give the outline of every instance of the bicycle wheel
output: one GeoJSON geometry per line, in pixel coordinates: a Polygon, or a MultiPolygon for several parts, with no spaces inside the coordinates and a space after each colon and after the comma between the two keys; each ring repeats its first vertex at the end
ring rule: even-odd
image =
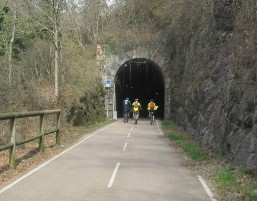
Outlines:
{"type": "Polygon", "coordinates": [[[153,114],[154,113],[150,112],[150,123],[152,126],[153,122],[153,114]]]}
{"type": "Polygon", "coordinates": [[[125,119],[124,120],[126,124],[128,121],[128,114],[129,113],[125,112],[125,119]]]}
{"type": "Polygon", "coordinates": [[[124,114],[124,122],[127,123],[128,121],[128,111],[125,111],[124,114]]]}
{"type": "Polygon", "coordinates": [[[137,113],[134,114],[135,119],[135,123],[136,125],[139,117],[139,114],[137,113]]]}

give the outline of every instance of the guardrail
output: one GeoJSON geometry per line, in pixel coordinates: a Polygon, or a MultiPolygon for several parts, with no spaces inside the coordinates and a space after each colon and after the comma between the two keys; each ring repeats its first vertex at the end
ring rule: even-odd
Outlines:
{"type": "Polygon", "coordinates": [[[34,140],[39,139],[39,150],[40,152],[44,152],[44,137],[49,134],[54,133],[56,133],[56,144],[60,145],[60,116],[61,112],[60,108],[55,110],[48,110],[38,111],[28,112],[10,113],[6,113],[0,114],[0,121],[3,120],[9,120],[10,134],[10,141],[7,145],[0,146],[0,151],[1,151],[9,149],[9,167],[15,170],[16,166],[16,146],[21,145],[34,140]],[[16,121],[18,118],[31,117],[36,117],[34,116],[39,116],[39,134],[35,136],[25,139],[18,141],[16,141],[16,121]],[[45,115],[49,115],[50,114],[56,114],[57,116],[56,128],[52,130],[45,132],[44,129],[44,123],[45,115]]]}

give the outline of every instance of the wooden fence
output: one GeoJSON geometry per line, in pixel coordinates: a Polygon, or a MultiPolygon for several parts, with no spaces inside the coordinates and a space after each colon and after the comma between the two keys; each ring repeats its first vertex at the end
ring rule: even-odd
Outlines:
{"type": "Polygon", "coordinates": [[[5,120],[9,120],[10,136],[10,142],[7,144],[0,146],[0,151],[6,150],[9,149],[9,164],[10,168],[15,169],[16,167],[16,146],[21,145],[34,140],[39,139],[39,148],[40,152],[44,152],[44,136],[49,135],[47,134],[55,133],[56,135],[56,144],[60,145],[60,117],[61,111],[60,109],[57,109],[53,110],[48,110],[38,111],[28,112],[10,113],[6,113],[0,114],[0,121],[5,120]],[[25,139],[23,139],[19,141],[16,140],[16,120],[19,118],[31,117],[35,117],[36,116],[40,117],[39,118],[39,132],[40,133],[35,136],[25,139]],[[55,129],[46,132],[44,129],[44,123],[45,115],[53,115],[56,114],[57,116],[57,120],[55,129]]]}

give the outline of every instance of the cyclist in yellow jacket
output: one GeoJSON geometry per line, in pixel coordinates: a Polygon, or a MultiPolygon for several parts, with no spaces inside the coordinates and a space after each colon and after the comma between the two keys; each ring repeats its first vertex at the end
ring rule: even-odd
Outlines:
{"type": "Polygon", "coordinates": [[[141,108],[141,104],[139,102],[137,98],[136,98],[134,102],[132,103],[133,115],[134,119],[135,117],[135,123],[136,125],[139,117],[139,110],[143,109],[141,108]]]}

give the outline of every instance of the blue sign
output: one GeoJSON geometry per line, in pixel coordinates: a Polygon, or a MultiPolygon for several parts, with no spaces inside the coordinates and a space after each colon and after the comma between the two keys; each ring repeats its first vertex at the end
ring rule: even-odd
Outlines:
{"type": "Polygon", "coordinates": [[[109,80],[106,80],[105,87],[110,88],[111,84],[111,80],[107,79],[109,80]]]}

